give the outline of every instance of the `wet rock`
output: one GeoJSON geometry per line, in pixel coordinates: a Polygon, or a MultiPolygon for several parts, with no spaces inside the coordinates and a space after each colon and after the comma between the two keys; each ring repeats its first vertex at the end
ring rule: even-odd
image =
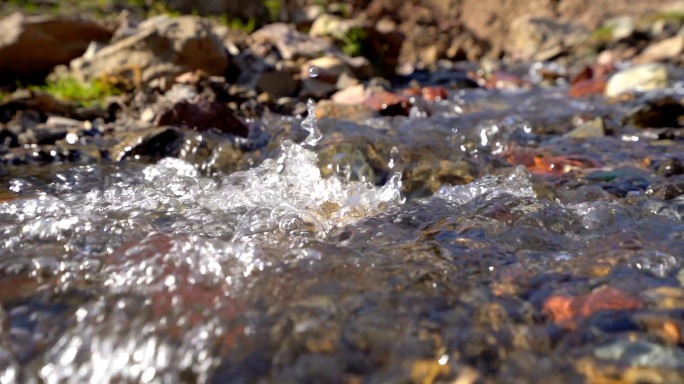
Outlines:
{"type": "Polygon", "coordinates": [[[443,377],[449,375],[451,371],[449,365],[433,360],[420,360],[414,362],[411,368],[410,378],[415,383],[432,384],[439,377],[443,377]]]}
{"type": "Polygon", "coordinates": [[[668,69],[664,64],[651,63],[634,66],[616,73],[609,78],[605,91],[605,96],[610,97],[615,97],[625,92],[644,91],[653,90],[666,87],[669,79],[668,69]]]}
{"type": "Polygon", "coordinates": [[[594,119],[586,122],[583,122],[567,134],[568,137],[578,138],[601,137],[605,136],[605,132],[603,119],[599,117],[594,119]]]}
{"type": "Polygon", "coordinates": [[[684,309],[684,290],[679,287],[663,286],[661,287],[653,288],[648,290],[643,293],[644,298],[650,307],[667,310],[678,309],[684,309]]]}
{"type": "Polygon", "coordinates": [[[667,158],[662,160],[653,162],[651,165],[651,169],[652,169],[659,175],[667,177],[684,174],[684,159],[680,158],[667,158]]]}
{"type": "Polygon", "coordinates": [[[622,167],[611,170],[603,170],[591,172],[585,176],[587,180],[598,182],[604,190],[614,195],[622,198],[631,193],[643,193],[649,186],[651,178],[648,172],[638,168],[630,167],[622,167]]]}
{"type": "Polygon", "coordinates": [[[59,145],[48,145],[19,147],[13,148],[8,152],[0,155],[0,164],[16,166],[35,165],[42,165],[62,163],[81,164],[91,164],[99,162],[103,159],[102,151],[95,146],[79,146],[75,147],[58,144],[59,145]]]}
{"type": "Polygon", "coordinates": [[[511,46],[506,49],[515,57],[524,60],[545,61],[568,51],[582,42],[587,38],[588,32],[580,25],[572,23],[560,23],[553,19],[536,17],[525,15],[513,21],[511,28],[511,46]]]}
{"type": "Polygon", "coordinates": [[[244,137],[248,136],[249,130],[246,124],[236,117],[229,107],[218,101],[210,101],[205,99],[201,99],[195,102],[186,100],[180,101],[158,116],[156,122],[156,126],[165,126],[170,125],[185,126],[200,132],[210,130],[214,130],[221,133],[244,137]]]}
{"type": "Polygon", "coordinates": [[[634,315],[634,320],[641,326],[646,329],[648,333],[656,336],[661,340],[671,345],[681,343],[683,334],[684,326],[681,320],[671,319],[666,315],[655,313],[642,313],[634,315]]]}
{"type": "Polygon", "coordinates": [[[77,78],[84,80],[106,76],[125,79],[137,86],[148,85],[154,80],[172,81],[176,76],[189,71],[201,70],[210,75],[222,75],[228,67],[229,62],[227,53],[221,41],[214,33],[209,23],[197,17],[184,16],[176,18],[160,17],[148,20],[140,25],[136,33],[112,44],[73,60],[70,65],[72,72],[77,78]]]}
{"type": "Polygon", "coordinates": [[[427,86],[425,87],[411,87],[403,90],[402,93],[409,96],[421,96],[425,100],[431,102],[445,100],[448,96],[448,92],[445,87],[437,86],[427,86]]]}
{"type": "Polygon", "coordinates": [[[586,66],[573,76],[570,81],[570,88],[568,92],[570,96],[578,98],[594,95],[602,95],[604,94],[607,81],[607,73],[613,70],[612,60],[605,64],[596,64],[592,66],[586,66]]]}
{"type": "Polygon", "coordinates": [[[548,298],[544,304],[544,311],[550,314],[553,319],[559,326],[573,328],[576,326],[578,320],[580,320],[602,310],[629,310],[643,307],[643,304],[635,298],[615,288],[609,287],[605,287],[589,294],[581,296],[575,297],[558,296],[554,295],[548,298]]]}
{"type": "Polygon", "coordinates": [[[57,141],[65,139],[68,133],[68,128],[64,126],[50,126],[46,124],[40,124],[19,135],[18,139],[20,144],[25,145],[38,144],[36,145],[55,144],[57,141]]]}
{"type": "Polygon", "coordinates": [[[614,343],[597,348],[593,354],[598,358],[604,360],[618,361],[628,366],[632,366],[670,368],[676,368],[680,369],[684,367],[684,351],[678,348],[669,348],[642,340],[633,341],[621,340],[614,343]]]}
{"type": "Polygon", "coordinates": [[[486,76],[486,77],[478,79],[478,83],[486,88],[490,89],[494,89],[513,90],[518,89],[528,84],[520,76],[513,73],[502,71],[494,71],[486,76]]]}
{"type": "Polygon", "coordinates": [[[682,101],[670,96],[653,99],[650,99],[630,111],[624,120],[626,124],[630,124],[642,128],[659,128],[680,127],[684,126],[684,104],[682,101]]]}
{"type": "Polygon", "coordinates": [[[604,94],[606,88],[607,80],[604,76],[599,78],[592,78],[581,80],[572,84],[569,90],[569,95],[572,97],[579,98],[594,95],[600,95],[604,94]]]}
{"type": "Polygon", "coordinates": [[[364,105],[358,104],[339,103],[332,100],[320,100],[316,106],[316,115],[319,119],[325,117],[333,119],[348,120],[358,122],[374,116],[375,115],[374,111],[364,105]]]}
{"type": "Polygon", "coordinates": [[[588,168],[594,168],[599,165],[598,161],[583,155],[572,155],[556,156],[544,151],[532,151],[525,149],[512,149],[507,153],[505,153],[505,157],[508,162],[513,165],[524,165],[532,174],[541,175],[559,176],[577,169],[588,168]]]}
{"type": "Polygon", "coordinates": [[[120,143],[110,149],[110,157],[117,162],[134,156],[153,158],[177,157],[183,144],[184,136],[182,130],[174,127],[164,127],[160,128],[152,128],[147,130],[125,134],[120,143]]]}
{"type": "Polygon", "coordinates": [[[110,30],[96,23],[91,21],[49,16],[24,16],[18,12],[0,21],[0,80],[30,79],[34,80],[44,78],[56,65],[65,64],[84,53],[91,41],[103,42],[108,41],[112,34],[110,30]]]}
{"type": "Polygon", "coordinates": [[[363,104],[369,108],[385,116],[394,116],[399,115],[408,116],[410,110],[411,104],[408,97],[385,91],[372,91],[363,104]]]}
{"type": "Polygon", "coordinates": [[[602,361],[597,362],[585,357],[577,362],[577,371],[583,373],[589,382],[600,383],[604,383],[613,382],[629,384],[638,384],[646,382],[655,383],[662,383],[679,382],[684,378],[678,369],[670,369],[659,367],[626,366],[622,363],[618,362],[609,363],[602,361]]]}

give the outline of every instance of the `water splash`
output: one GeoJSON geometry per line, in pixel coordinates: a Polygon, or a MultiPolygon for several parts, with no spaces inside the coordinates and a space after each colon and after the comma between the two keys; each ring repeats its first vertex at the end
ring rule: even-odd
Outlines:
{"type": "Polygon", "coordinates": [[[309,134],[305,140],[303,141],[303,145],[313,147],[322,139],[322,135],[320,131],[317,126],[316,113],[316,104],[314,100],[310,99],[307,102],[307,109],[308,113],[307,117],[303,120],[301,125],[303,129],[309,132],[309,134]]]}
{"type": "Polygon", "coordinates": [[[531,182],[531,175],[524,166],[517,166],[511,173],[500,175],[487,175],[478,180],[466,185],[460,186],[442,186],[435,196],[460,204],[464,204],[480,196],[485,196],[487,200],[506,194],[521,197],[537,197],[531,182]]]}
{"type": "MultiPolygon", "coordinates": [[[[315,115],[315,104],[311,99],[308,104],[309,115],[301,124],[310,134],[301,145],[288,140],[282,140],[280,156],[265,161],[254,169],[214,178],[203,177],[191,164],[179,159],[167,158],[148,166],[129,164],[106,172],[99,166],[76,167],[55,176],[55,181],[42,191],[0,204],[0,231],[2,235],[0,269],[7,277],[28,272],[30,277],[54,279],[59,291],[87,284],[97,291],[97,299],[73,304],[75,313],[65,331],[53,342],[38,340],[51,345],[39,359],[35,380],[50,383],[127,381],[136,382],[174,381],[191,374],[195,382],[205,382],[214,365],[210,357],[217,340],[228,343],[229,338],[209,324],[211,319],[230,320],[238,310],[232,298],[248,284],[253,274],[276,262],[285,262],[270,254],[266,249],[280,249],[274,254],[285,260],[287,253],[316,255],[308,246],[313,240],[325,240],[332,229],[349,225],[401,202],[401,173],[397,171],[384,187],[320,175],[317,154],[308,148],[316,145],[321,138],[315,115]]],[[[14,371],[8,368],[0,374],[10,378],[14,371]]],[[[18,182],[13,184],[17,191],[25,189],[18,182]]]]}

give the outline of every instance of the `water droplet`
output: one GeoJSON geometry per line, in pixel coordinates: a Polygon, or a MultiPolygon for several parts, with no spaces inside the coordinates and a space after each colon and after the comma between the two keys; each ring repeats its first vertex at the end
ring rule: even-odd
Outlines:
{"type": "Polygon", "coordinates": [[[319,76],[320,74],[320,70],[318,67],[314,66],[313,66],[309,68],[309,77],[311,78],[315,78],[319,76]]]}

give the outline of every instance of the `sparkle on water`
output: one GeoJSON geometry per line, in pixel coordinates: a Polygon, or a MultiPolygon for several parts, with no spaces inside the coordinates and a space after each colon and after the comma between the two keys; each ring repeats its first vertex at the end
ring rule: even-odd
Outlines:
{"type": "MultiPolygon", "coordinates": [[[[309,133],[300,145],[284,138],[278,155],[251,169],[220,176],[203,177],[192,164],[170,157],[151,165],[81,166],[56,174],[51,184],[36,186],[31,178],[13,178],[8,189],[17,197],[0,201],[0,269],[5,277],[15,277],[19,299],[9,308],[0,307],[0,340],[0,384],[10,383],[209,382],[223,360],[219,351],[230,350],[238,336],[249,337],[254,331],[244,294],[268,268],[278,271],[303,261],[326,266],[326,258],[344,257],[335,267],[354,265],[383,254],[400,255],[397,269],[424,253],[434,255],[431,273],[416,277],[412,268],[365,287],[374,295],[380,283],[392,301],[414,300],[412,294],[400,295],[404,276],[421,289],[428,283],[436,291],[444,282],[440,273],[456,282],[483,276],[489,285],[500,270],[550,269],[550,279],[573,268],[580,269],[589,263],[605,262],[643,271],[664,279],[682,268],[681,251],[668,245],[680,242],[684,201],[681,197],[666,201],[649,200],[628,205],[604,197],[594,200],[560,196],[554,200],[539,197],[527,168],[520,166],[461,185],[443,185],[434,196],[406,203],[400,192],[405,169],[399,148],[391,148],[387,164],[391,175],[382,187],[338,176],[322,177],[315,149],[321,142],[314,101],[308,100],[308,114],[300,126],[309,133]],[[640,236],[664,241],[649,247],[634,247],[640,236]],[[487,265],[468,276],[472,256],[487,265]],[[621,241],[615,250],[602,247],[605,236],[621,241]],[[320,250],[322,242],[331,246],[327,253],[320,250]],[[50,289],[32,287],[35,281],[50,289]]],[[[447,128],[462,151],[487,147],[500,152],[504,135],[532,138],[529,122],[508,116],[497,121],[447,128]]],[[[599,359],[642,363],[658,350],[657,362],[676,367],[682,352],[663,352],[651,343],[611,342],[593,352],[599,359]]],[[[343,344],[359,339],[365,349],[367,328],[353,325],[360,320],[371,330],[377,320],[399,313],[368,310],[351,319],[343,344]]],[[[438,347],[435,362],[440,366],[464,368],[458,354],[438,347]]],[[[410,301],[428,325],[459,313],[423,311],[421,301],[410,301]]],[[[298,321],[294,313],[283,328],[298,335],[315,328],[315,320],[298,321]]],[[[413,113],[401,128],[409,132],[429,119],[421,113],[413,113]]],[[[323,293],[300,306],[313,310],[314,305],[336,308],[323,293]]],[[[423,340],[402,338],[403,345],[392,356],[401,355],[406,345],[419,345],[423,340]]],[[[375,331],[391,343],[392,325],[375,331]]],[[[305,346],[325,351],[329,344],[317,340],[305,346]]],[[[457,328],[479,317],[500,315],[478,312],[457,328]]],[[[387,120],[370,121],[378,133],[387,120]]],[[[467,344],[467,339],[452,339],[444,345],[467,344]]],[[[318,68],[310,68],[311,77],[318,77],[318,68]]],[[[419,271],[424,260],[410,266],[419,271]]],[[[359,300],[376,301],[376,295],[359,300]]],[[[446,307],[439,299],[434,306],[446,307]]]]}
{"type": "MultiPolygon", "coordinates": [[[[75,314],[74,323],[46,352],[38,376],[46,383],[102,383],[115,381],[154,382],[179,376],[182,370],[194,370],[199,383],[205,381],[213,365],[209,343],[221,327],[215,324],[189,324],[185,314],[161,311],[159,302],[166,292],[187,290],[187,284],[199,283],[227,296],[242,286],[245,278],[264,267],[263,248],[270,246],[305,250],[308,240],[324,240],[331,229],[353,223],[383,210],[386,205],[401,203],[401,176],[398,172],[381,188],[366,183],[321,177],[316,153],[306,148],[314,146],[322,138],[316,124],[314,102],[309,100],[309,113],[301,125],[310,133],[301,145],[284,139],[278,159],[268,159],[253,169],[217,178],[202,177],[192,165],[176,158],[167,158],[140,170],[121,170],[104,176],[99,166],[82,166],[60,174],[47,192],[0,204],[0,216],[3,220],[0,269],[6,273],[26,271],[46,277],[60,275],[62,291],[85,284],[102,283],[103,299],[82,306],[75,314]],[[182,329],[187,345],[173,345],[161,335],[175,327],[182,329]],[[162,315],[162,326],[148,322],[155,315],[162,315]]],[[[0,360],[4,365],[1,383],[12,382],[18,367],[10,356],[0,354],[0,360]]],[[[219,302],[203,310],[229,311],[232,304],[219,302]]],[[[17,193],[30,190],[30,183],[18,179],[14,183],[17,193]]],[[[0,353],[8,348],[0,343],[0,353]]]]}

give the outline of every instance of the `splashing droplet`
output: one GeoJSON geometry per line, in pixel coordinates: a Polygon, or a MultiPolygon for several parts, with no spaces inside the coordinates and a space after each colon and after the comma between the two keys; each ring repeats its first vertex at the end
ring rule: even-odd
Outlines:
{"type": "Polygon", "coordinates": [[[322,139],[322,135],[317,126],[316,111],[316,103],[310,98],[307,103],[307,109],[308,113],[307,117],[303,120],[301,125],[303,129],[309,132],[309,134],[302,144],[313,147],[322,139]]]}
{"type": "Polygon", "coordinates": [[[393,147],[390,151],[390,159],[388,163],[388,167],[393,171],[395,172],[402,173],[404,169],[404,165],[401,160],[401,155],[399,150],[397,147],[393,147]]]}
{"type": "Polygon", "coordinates": [[[314,66],[313,66],[309,68],[309,77],[312,78],[317,78],[320,74],[320,70],[318,67],[314,66]]]}

